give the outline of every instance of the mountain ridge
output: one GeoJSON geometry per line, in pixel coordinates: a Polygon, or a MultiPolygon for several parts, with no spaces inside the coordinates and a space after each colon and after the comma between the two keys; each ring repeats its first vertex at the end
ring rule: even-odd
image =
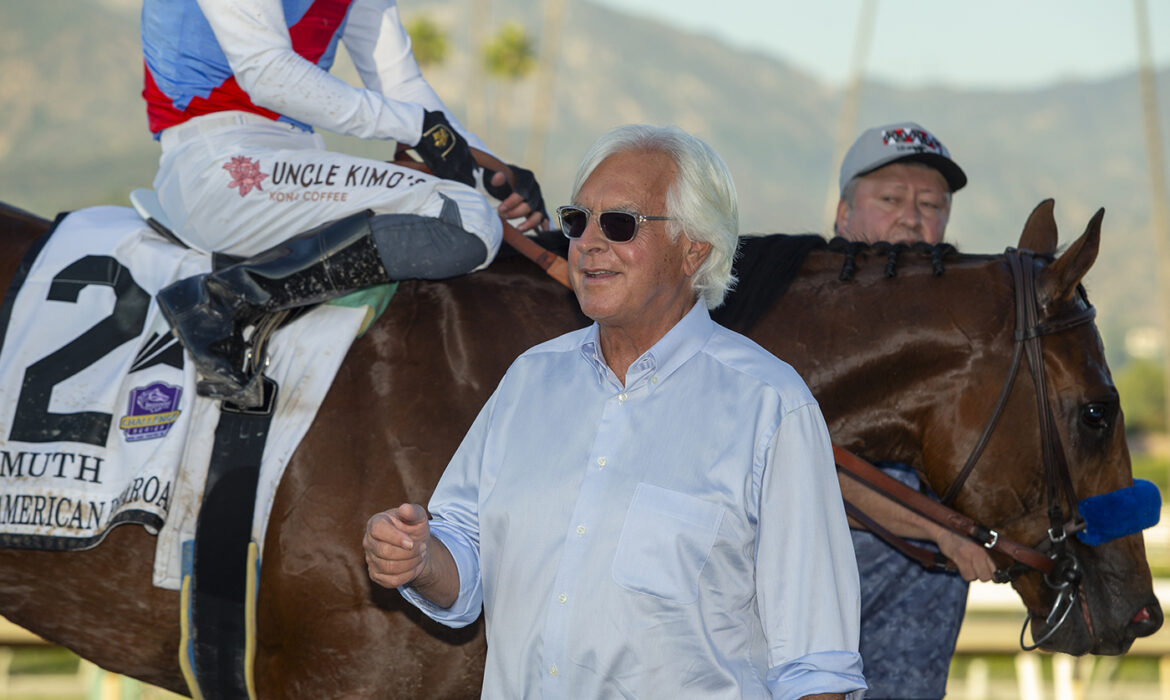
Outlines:
{"type": "MultiPolygon", "coordinates": [[[[424,71],[464,123],[475,124],[503,158],[537,171],[550,207],[565,201],[579,157],[603,130],[625,122],[674,123],[705,138],[724,157],[736,178],[744,233],[819,231],[827,195],[834,194],[837,121],[843,95],[805,72],[758,52],[583,1],[568,3],[543,163],[524,163],[537,100],[531,78],[515,86],[468,82],[470,30],[462,25],[468,3],[451,0],[409,0],[402,9],[404,16],[429,15],[450,35],[452,54],[444,64],[424,71]],[[476,89],[487,99],[483,115],[468,115],[476,89]],[[509,104],[511,126],[500,128],[498,105],[509,104]]],[[[1064,82],[1036,90],[969,91],[937,86],[908,90],[870,82],[862,88],[856,133],[869,126],[908,119],[921,123],[941,138],[970,177],[970,185],[956,196],[948,237],[969,252],[995,252],[1015,243],[1027,214],[1042,199],[1053,197],[1064,244],[1080,233],[1097,207],[1106,207],[1101,256],[1087,281],[1112,361],[1123,359],[1124,334],[1133,327],[1157,325],[1159,297],[1154,276],[1149,183],[1136,74],[1104,79],[1064,82]]],[[[0,101],[0,199],[43,216],[98,203],[125,203],[129,189],[150,184],[159,150],[148,134],[141,96],[141,62],[136,11],[130,4],[44,0],[37,3],[5,3],[0,11],[0,101]]],[[[518,19],[538,38],[541,16],[536,0],[495,0],[492,24],[518,19]]],[[[393,147],[327,135],[330,146],[382,159],[393,147]]],[[[1170,69],[1158,72],[1159,95],[1170,95],[1170,69]]],[[[1162,111],[1162,137],[1170,138],[1170,112],[1162,111]]]]}

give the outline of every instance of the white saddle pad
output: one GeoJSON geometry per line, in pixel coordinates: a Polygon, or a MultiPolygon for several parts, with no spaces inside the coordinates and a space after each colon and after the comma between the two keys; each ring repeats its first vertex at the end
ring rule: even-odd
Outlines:
{"type": "MultiPolygon", "coordinates": [[[[73,212],[60,223],[38,256],[11,307],[0,355],[0,545],[73,550],[96,546],[113,525],[136,522],[159,534],[154,567],[154,585],[178,589],[181,575],[181,542],[193,536],[219,412],[217,403],[195,395],[195,369],[172,336],[153,299],[157,291],[176,280],[210,270],[209,256],[173,245],[151,230],[131,208],[99,207],[73,212]]],[[[271,363],[265,373],[281,386],[262,463],[252,535],[261,545],[276,485],[296,446],[306,432],[366,314],[364,309],[322,306],[273,334],[270,347],[271,363]]]]}

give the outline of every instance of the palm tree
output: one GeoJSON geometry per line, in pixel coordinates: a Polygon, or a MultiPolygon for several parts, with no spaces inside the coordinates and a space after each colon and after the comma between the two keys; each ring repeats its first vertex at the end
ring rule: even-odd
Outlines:
{"type": "MultiPolygon", "coordinates": [[[[506,23],[492,39],[485,44],[483,51],[484,66],[489,76],[513,86],[532,72],[536,66],[536,54],[533,41],[522,24],[513,21],[506,23]]],[[[514,105],[515,99],[503,99],[503,95],[496,95],[496,117],[493,121],[492,128],[494,135],[492,142],[499,143],[506,133],[507,110],[514,105]]]]}
{"type": "Polygon", "coordinates": [[[529,74],[535,65],[535,52],[532,41],[523,25],[515,20],[505,24],[484,48],[484,61],[489,75],[507,80],[518,80],[529,74]]]}
{"type": "Polygon", "coordinates": [[[426,67],[440,64],[445,61],[449,53],[450,43],[447,36],[435,22],[428,16],[420,15],[406,23],[405,27],[411,39],[413,54],[418,64],[422,67],[426,67]]]}

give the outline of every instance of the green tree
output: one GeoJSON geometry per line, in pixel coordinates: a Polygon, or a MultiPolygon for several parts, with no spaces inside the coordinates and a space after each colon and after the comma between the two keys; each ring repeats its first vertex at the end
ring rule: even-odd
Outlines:
{"type": "Polygon", "coordinates": [[[445,60],[449,53],[450,45],[447,36],[436,23],[427,16],[418,16],[406,23],[405,27],[411,39],[414,57],[419,65],[423,67],[440,64],[445,60]]]}
{"type": "Polygon", "coordinates": [[[1166,415],[1165,386],[1161,364],[1156,361],[1144,359],[1136,359],[1130,361],[1115,373],[1115,380],[1125,418],[1127,430],[1134,432],[1162,432],[1166,424],[1166,415]]]}
{"type": "Polygon", "coordinates": [[[495,36],[484,46],[484,61],[488,74],[496,78],[511,82],[525,78],[536,66],[534,43],[521,23],[513,21],[505,24],[495,36]]]}

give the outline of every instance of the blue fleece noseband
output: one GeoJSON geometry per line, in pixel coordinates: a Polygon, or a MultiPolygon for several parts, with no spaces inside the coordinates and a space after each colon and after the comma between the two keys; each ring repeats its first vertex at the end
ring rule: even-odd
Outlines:
{"type": "Polygon", "coordinates": [[[1086,524],[1085,529],[1077,533],[1077,537],[1085,544],[1094,546],[1108,542],[1114,539],[1139,532],[1158,523],[1162,502],[1159,490],[1153,482],[1135,478],[1133,486],[1083,499],[1079,504],[1079,511],[1086,524]]]}

